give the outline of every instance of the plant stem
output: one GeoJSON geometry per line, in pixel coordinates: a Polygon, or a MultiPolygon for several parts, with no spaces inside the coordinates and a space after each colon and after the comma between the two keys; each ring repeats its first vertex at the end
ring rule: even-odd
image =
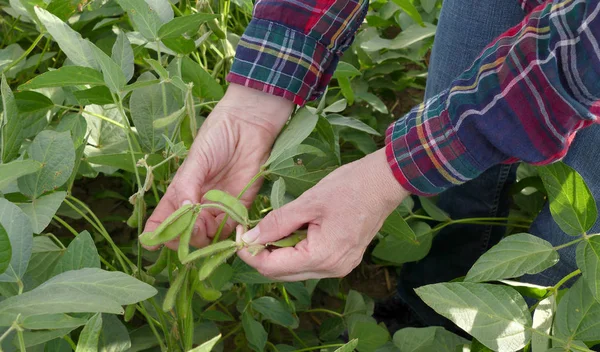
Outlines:
{"type": "Polygon", "coordinates": [[[308,347],[301,349],[295,350],[292,352],[305,352],[322,349],[329,348],[334,348],[343,346],[345,344],[329,344],[328,345],[316,346],[312,347],[308,347]]]}
{"type": "Polygon", "coordinates": [[[55,216],[54,214],[53,219],[60,223],[63,227],[70,231],[75,237],[78,236],[79,233],[72,227],[67,223],[59,217],[56,214],[55,216]]]}
{"type": "Polygon", "coordinates": [[[288,330],[290,333],[303,347],[308,348],[308,347],[304,341],[290,328],[288,328],[288,330]]]}
{"type": "Polygon", "coordinates": [[[572,278],[582,273],[580,269],[577,269],[566,276],[557,283],[552,289],[554,292],[558,292],[558,289],[568,281],[572,278]]]}
{"type": "Polygon", "coordinates": [[[160,335],[156,329],[154,325],[153,319],[152,319],[143,305],[144,304],[139,304],[139,310],[146,319],[150,328],[154,334],[158,341],[161,349],[161,351],[165,351],[166,347],[160,335]]]}
{"type": "Polygon", "coordinates": [[[561,245],[557,246],[554,247],[555,250],[559,250],[570,246],[574,244],[576,244],[582,241],[584,239],[582,238],[578,238],[578,239],[571,241],[561,245]]]}
{"type": "Polygon", "coordinates": [[[242,326],[241,324],[237,324],[235,328],[230,331],[220,339],[218,343],[220,343],[224,341],[229,337],[234,334],[238,331],[239,331],[242,326]]]}
{"type": "MultiPolygon", "coordinates": [[[[127,129],[126,126],[103,115],[98,114],[85,110],[85,114],[99,118],[104,121],[105,121],[125,130],[127,129]]],[[[58,104],[54,104],[54,106],[76,112],[82,113],[82,110],[77,108],[66,106],[65,106],[58,104]]]]}
{"type": "Polygon", "coordinates": [[[344,316],[343,314],[330,310],[322,308],[317,308],[313,309],[302,311],[304,313],[325,313],[337,316],[341,318],[345,317],[344,316]]]}
{"type": "Polygon", "coordinates": [[[66,249],[66,248],[62,242],[54,235],[50,233],[47,233],[46,236],[47,236],[54,240],[54,242],[58,244],[62,249],[66,249]]]}
{"type": "Polygon", "coordinates": [[[21,328],[17,327],[17,334],[19,343],[19,347],[21,352],[26,352],[26,348],[24,339],[23,335],[23,331],[21,328]]]}
{"type": "Polygon", "coordinates": [[[15,331],[16,326],[17,325],[13,324],[0,336],[0,346],[2,342],[14,329],[15,331]]]}
{"type": "Polygon", "coordinates": [[[0,75],[5,73],[15,66],[29,55],[37,45],[39,42],[44,36],[44,32],[41,32],[36,38],[27,50],[16,60],[12,62],[7,66],[3,69],[0,75]]]}
{"type": "Polygon", "coordinates": [[[63,339],[68,342],[71,347],[73,351],[75,351],[77,346],[76,345],[72,339],[71,339],[69,335],[65,335],[64,337],[63,335],[63,339]]]}

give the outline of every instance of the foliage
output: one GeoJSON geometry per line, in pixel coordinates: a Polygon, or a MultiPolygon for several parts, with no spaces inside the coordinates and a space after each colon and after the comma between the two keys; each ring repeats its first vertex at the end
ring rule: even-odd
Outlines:
{"type": "MultiPolygon", "coordinates": [[[[600,311],[600,237],[587,233],[597,216],[595,201],[579,175],[563,163],[535,169],[523,165],[513,191],[516,207],[510,219],[452,219],[429,199],[406,199],[386,221],[367,260],[391,267],[425,257],[438,230],[457,222],[509,226],[508,236],[480,259],[462,281],[425,286],[416,291],[426,303],[477,339],[471,342],[439,327],[403,329],[392,335],[372,318],[373,300],[354,290],[342,294],[337,280],[276,283],[264,277],[234,256],[237,249],[246,244],[224,239],[202,249],[190,250],[189,243],[194,221],[204,207],[220,210],[248,229],[267,213],[303,193],[334,169],[376,150],[393,114],[413,104],[399,98],[413,93],[418,102],[426,77],[426,55],[432,44],[440,3],[436,0],[372,1],[366,21],[336,71],[328,91],[321,100],[297,111],[275,143],[273,151],[256,178],[263,176],[267,180],[253,205],[247,209],[237,200],[241,197],[214,190],[206,194],[207,203],[184,206],[152,233],[141,233],[148,211],[154,208],[186,156],[197,129],[225,91],[225,80],[239,37],[251,17],[252,4],[248,0],[220,1],[108,0],[87,2],[10,0],[1,2],[0,68],[2,102],[0,172],[0,342],[2,350],[95,351],[189,350],[292,351],[453,351],[462,347],[480,350],[585,351],[600,338],[598,326],[600,311]],[[558,262],[560,248],[577,244],[578,270],[552,287],[537,287],[507,280],[542,271],[558,262]],[[524,232],[548,195],[553,216],[564,231],[574,236],[574,241],[557,247],[524,232]],[[119,218],[122,227],[112,228],[92,210],[92,201],[104,197],[129,200],[128,215],[119,218]],[[94,178],[116,180],[125,194],[110,189],[82,200],[75,194],[94,178]],[[312,297],[329,293],[344,302],[343,311],[318,306],[312,297]],[[146,252],[140,244],[157,245],[179,236],[179,251],[146,252]],[[562,289],[568,279],[582,274],[571,290],[562,289]],[[304,327],[316,313],[322,318],[313,329],[304,327]],[[521,295],[533,296],[538,302],[529,309],[521,295]]],[[[301,232],[290,238],[269,244],[270,248],[292,246],[305,237],[301,232]]]]}

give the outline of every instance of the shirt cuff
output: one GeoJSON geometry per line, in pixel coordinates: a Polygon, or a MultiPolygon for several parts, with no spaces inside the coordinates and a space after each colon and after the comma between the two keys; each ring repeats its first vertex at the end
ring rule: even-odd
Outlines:
{"type": "MultiPolygon", "coordinates": [[[[447,115],[447,111],[443,111],[440,115],[424,119],[423,115],[427,115],[426,106],[436,105],[430,101],[414,108],[407,115],[390,125],[386,132],[386,153],[388,161],[394,175],[398,181],[405,189],[414,194],[424,196],[429,196],[437,194],[455,185],[461,184],[476,177],[484,171],[487,167],[479,165],[470,155],[460,140],[447,115]]],[[[436,110],[432,108],[429,113],[436,110]]]]}
{"type": "Polygon", "coordinates": [[[316,99],[320,96],[331,79],[330,66],[336,64],[338,59],[336,54],[314,39],[304,34],[274,22],[254,18],[249,24],[237,47],[234,61],[230,72],[226,78],[229,82],[260,90],[264,92],[283,97],[288,99],[299,105],[304,105],[307,101],[316,99]]]}

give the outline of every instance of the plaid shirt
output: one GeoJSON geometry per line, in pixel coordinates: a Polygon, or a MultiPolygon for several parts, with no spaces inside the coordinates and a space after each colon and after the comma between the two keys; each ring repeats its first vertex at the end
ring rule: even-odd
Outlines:
{"type": "MultiPolygon", "coordinates": [[[[389,127],[386,134],[386,151],[393,173],[403,187],[415,194],[431,195],[474,178],[493,165],[523,161],[534,164],[545,164],[561,159],[566,153],[576,131],[595,122],[600,111],[600,0],[518,0],[529,15],[518,25],[507,31],[484,49],[472,66],[455,80],[448,89],[416,107],[389,127]]],[[[289,98],[300,104],[319,95],[327,83],[341,53],[350,43],[367,7],[366,3],[355,1],[300,1],[292,0],[269,1],[258,1],[253,21],[240,42],[229,80],[244,85],[289,98]]]]}

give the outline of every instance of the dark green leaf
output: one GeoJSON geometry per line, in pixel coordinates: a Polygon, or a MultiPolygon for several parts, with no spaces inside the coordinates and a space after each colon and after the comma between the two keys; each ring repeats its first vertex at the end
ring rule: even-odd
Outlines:
{"type": "Polygon", "coordinates": [[[355,350],[355,349],[358,345],[358,339],[354,339],[350,341],[334,351],[335,352],[351,352],[355,350]]]}
{"type": "Polygon", "coordinates": [[[14,95],[18,109],[20,114],[26,113],[45,112],[49,110],[54,107],[54,103],[49,98],[42,94],[37,92],[29,91],[25,91],[21,92],[16,92],[14,95]]]}
{"type": "Polygon", "coordinates": [[[333,76],[334,78],[338,79],[343,77],[348,78],[361,75],[361,72],[352,65],[346,62],[341,62],[339,63],[333,76]]]}
{"type": "Polygon", "coordinates": [[[65,66],[53,71],[49,71],[35,77],[19,87],[19,90],[28,90],[49,87],[59,87],[85,85],[104,85],[104,80],[102,74],[94,69],[78,66],[65,66]]]}
{"type": "Polygon", "coordinates": [[[319,118],[318,115],[313,114],[307,109],[303,109],[298,111],[278,137],[274,145],[269,158],[263,166],[267,166],[286,151],[300,145],[310,134],[314,129],[319,118]]]}
{"type": "Polygon", "coordinates": [[[294,328],[298,326],[298,319],[292,315],[290,311],[278,300],[272,297],[264,296],[252,301],[252,307],[265,318],[271,321],[276,324],[291,328],[294,328]]]}
{"type": "Polygon", "coordinates": [[[100,258],[92,237],[87,231],[83,231],[70,243],[66,251],[55,266],[54,275],[57,275],[72,270],[76,270],[86,268],[100,268],[100,258]]]}
{"type": "Polygon", "coordinates": [[[203,69],[195,62],[190,59],[187,56],[182,58],[182,78],[186,83],[192,82],[194,85],[192,92],[196,97],[209,100],[219,100],[223,97],[224,93],[223,89],[208,72],[203,69]]]}
{"type": "Polygon", "coordinates": [[[254,319],[248,311],[245,311],[242,315],[242,325],[247,339],[251,347],[254,351],[261,352],[264,350],[267,340],[268,335],[263,326],[259,322],[254,319]]]}
{"type": "Polygon", "coordinates": [[[537,168],[548,193],[550,205],[550,210],[555,221],[565,233],[575,236],[579,235],[589,230],[595,222],[598,214],[595,201],[588,187],[581,176],[574,169],[561,162],[560,162],[537,168]]]}
{"type": "Polygon", "coordinates": [[[386,343],[389,339],[389,333],[385,328],[372,322],[359,321],[351,326],[349,333],[350,339],[357,339],[358,341],[356,348],[359,352],[374,352],[379,347],[386,343]]]}
{"type": "Polygon", "coordinates": [[[179,54],[188,55],[196,50],[196,45],[194,41],[190,39],[184,38],[183,36],[179,36],[181,37],[162,39],[162,43],[168,48],[179,54]]]}
{"type": "MultiPolygon", "coordinates": [[[[573,285],[561,299],[558,305],[554,321],[553,335],[561,339],[569,341],[577,340],[588,341],[595,341],[600,340],[600,303],[594,298],[584,280],[580,279],[573,285]]],[[[553,346],[556,347],[563,345],[558,341],[553,341],[553,346]]]]}
{"type": "Polygon", "coordinates": [[[595,236],[593,237],[587,238],[581,243],[577,247],[576,255],[578,268],[579,267],[583,274],[584,280],[590,290],[600,303],[600,236],[595,236]]]}
{"type": "Polygon", "coordinates": [[[7,269],[11,261],[12,255],[12,248],[8,234],[4,227],[0,223],[0,274],[3,274],[7,269]]]}
{"type": "Polygon", "coordinates": [[[373,135],[380,136],[380,133],[375,130],[368,125],[357,119],[356,119],[335,114],[333,115],[328,115],[327,118],[331,124],[335,126],[346,127],[365,132],[373,135]]]}
{"type": "Polygon", "coordinates": [[[64,314],[51,314],[47,315],[36,315],[28,317],[23,320],[23,327],[34,330],[39,329],[53,329],[76,328],[83,325],[87,323],[87,319],[74,317],[64,314]]]}
{"type": "Polygon", "coordinates": [[[201,24],[209,20],[213,19],[218,18],[218,15],[205,13],[196,13],[196,14],[178,17],[175,18],[161,26],[158,32],[158,36],[162,39],[167,38],[175,38],[179,36],[188,32],[193,31],[197,32],[201,24]]]}
{"type": "Polygon", "coordinates": [[[406,234],[401,237],[393,236],[389,235],[379,242],[373,251],[373,255],[379,258],[392,263],[399,264],[420,260],[426,256],[430,250],[433,237],[431,229],[426,223],[418,222],[411,225],[417,240],[409,238],[410,234],[402,233],[406,234]]]}
{"type": "Polygon", "coordinates": [[[78,91],[74,91],[73,94],[77,100],[81,105],[88,105],[95,104],[102,105],[111,104],[114,102],[109,89],[105,86],[97,86],[91,88],[78,91]]]}
{"type": "Polygon", "coordinates": [[[161,16],[144,0],[117,0],[117,2],[123,10],[127,12],[132,22],[134,27],[143,37],[152,42],[158,39],[158,31],[162,24],[161,16]]]}
{"type": "Polygon", "coordinates": [[[416,22],[422,26],[424,26],[423,20],[417,9],[410,0],[393,0],[393,2],[397,5],[406,13],[416,22]]]}
{"type": "Polygon", "coordinates": [[[414,242],[418,242],[417,236],[413,230],[404,219],[402,214],[399,208],[397,208],[387,217],[381,229],[384,232],[391,235],[396,237],[401,240],[406,240],[414,242]]]}
{"type": "Polygon", "coordinates": [[[332,317],[323,321],[319,329],[319,338],[324,341],[331,341],[336,339],[344,332],[345,328],[344,322],[342,318],[338,317],[332,317]]]}
{"type": "Polygon", "coordinates": [[[1,94],[3,110],[0,125],[2,132],[1,159],[2,163],[7,163],[14,159],[18,156],[21,145],[25,137],[22,131],[24,127],[23,120],[19,118],[19,113],[15,98],[8,84],[4,75],[2,75],[0,92],[1,94]]]}
{"type": "Polygon", "coordinates": [[[451,220],[451,219],[447,213],[438,207],[428,198],[423,197],[419,197],[420,202],[423,208],[427,214],[437,221],[444,222],[451,220]]]}

